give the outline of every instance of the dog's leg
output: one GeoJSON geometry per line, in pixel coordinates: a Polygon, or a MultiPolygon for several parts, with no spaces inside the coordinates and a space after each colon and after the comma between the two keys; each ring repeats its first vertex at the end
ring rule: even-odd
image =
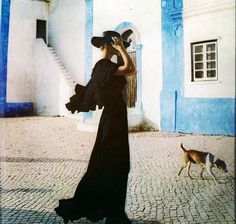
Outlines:
{"type": "Polygon", "coordinates": [[[200,173],[200,174],[201,179],[205,179],[203,177],[203,173],[205,168],[203,165],[200,173]]]}
{"type": "Polygon", "coordinates": [[[186,168],[187,164],[186,164],[182,166],[181,167],[178,173],[178,175],[179,177],[181,173],[184,168],[186,168]]]}
{"type": "Polygon", "coordinates": [[[208,165],[207,168],[208,173],[210,174],[213,179],[214,179],[215,183],[219,183],[219,182],[216,178],[212,171],[212,165],[208,165]]]}
{"type": "Polygon", "coordinates": [[[188,161],[187,166],[187,173],[191,180],[193,179],[190,175],[190,171],[191,161],[188,161]]]}

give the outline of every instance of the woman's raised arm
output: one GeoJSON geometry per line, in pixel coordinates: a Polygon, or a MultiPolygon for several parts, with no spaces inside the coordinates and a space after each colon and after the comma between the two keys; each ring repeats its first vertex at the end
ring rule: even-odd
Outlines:
{"type": "Polygon", "coordinates": [[[117,75],[135,75],[136,73],[136,69],[133,62],[131,58],[127,52],[124,46],[123,45],[122,40],[121,42],[120,38],[114,37],[112,37],[113,43],[112,42],[112,47],[113,47],[119,51],[121,57],[122,57],[124,64],[118,67],[116,74],[117,75]]]}

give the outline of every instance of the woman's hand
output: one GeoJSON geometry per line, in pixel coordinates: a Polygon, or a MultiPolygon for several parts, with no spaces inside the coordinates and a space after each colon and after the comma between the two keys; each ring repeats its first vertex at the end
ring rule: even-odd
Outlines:
{"type": "Polygon", "coordinates": [[[112,37],[113,42],[111,43],[112,47],[118,51],[118,54],[116,55],[120,55],[122,57],[124,64],[118,67],[116,74],[119,75],[134,75],[136,74],[136,70],[133,62],[126,50],[121,39],[117,37],[112,37]]]}
{"type": "Polygon", "coordinates": [[[124,49],[123,43],[121,39],[117,37],[112,37],[113,42],[111,42],[112,47],[118,50],[119,51],[122,49],[124,49]]]}

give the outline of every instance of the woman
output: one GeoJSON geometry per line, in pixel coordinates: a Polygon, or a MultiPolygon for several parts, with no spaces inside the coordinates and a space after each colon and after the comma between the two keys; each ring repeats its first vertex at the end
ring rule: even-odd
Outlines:
{"type": "Polygon", "coordinates": [[[127,111],[125,102],[122,95],[122,91],[126,82],[124,76],[136,74],[135,67],[125,48],[129,46],[129,43],[122,41],[119,33],[112,31],[107,31],[103,33],[103,37],[93,37],[90,42],[96,47],[100,48],[102,55],[102,59],[97,62],[93,69],[91,78],[86,87],[78,85],[76,89],[76,94],[70,98],[70,102],[66,106],[72,113],[77,110],[77,112],[94,110],[98,104],[99,108],[104,107],[99,125],[96,139],[87,170],[85,174],[78,185],[73,198],[60,200],[59,205],[55,210],[58,215],[62,217],[65,223],[85,217],[92,221],[98,221],[106,217],[106,224],[126,224],[131,223],[125,212],[125,204],[128,174],[130,168],[128,134],[127,111]],[[114,54],[123,60],[122,64],[112,63],[111,58],[114,54]]]}

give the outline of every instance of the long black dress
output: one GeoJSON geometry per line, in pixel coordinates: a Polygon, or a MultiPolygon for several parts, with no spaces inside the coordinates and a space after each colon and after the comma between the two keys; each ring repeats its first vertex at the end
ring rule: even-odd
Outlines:
{"type": "Polygon", "coordinates": [[[95,144],[90,159],[87,170],[78,185],[73,198],[60,200],[59,205],[54,211],[65,220],[75,220],[84,217],[92,221],[97,221],[107,217],[107,223],[116,224],[123,224],[130,223],[125,213],[125,206],[127,183],[128,175],[130,167],[129,146],[128,137],[127,112],[126,105],[123,99],[122,92],[124,86],[126,82],[124,77],[115,75],[118,65],[107,59],[101,59],[94,67],[91,79],[85,88],[79,86],[77,93],[70,98],[70,102],[66,105],[68,109],[72,111],[83,111],[94,110],[97,104],[100,108],[104,106],[99,125],[95,144]]]}

